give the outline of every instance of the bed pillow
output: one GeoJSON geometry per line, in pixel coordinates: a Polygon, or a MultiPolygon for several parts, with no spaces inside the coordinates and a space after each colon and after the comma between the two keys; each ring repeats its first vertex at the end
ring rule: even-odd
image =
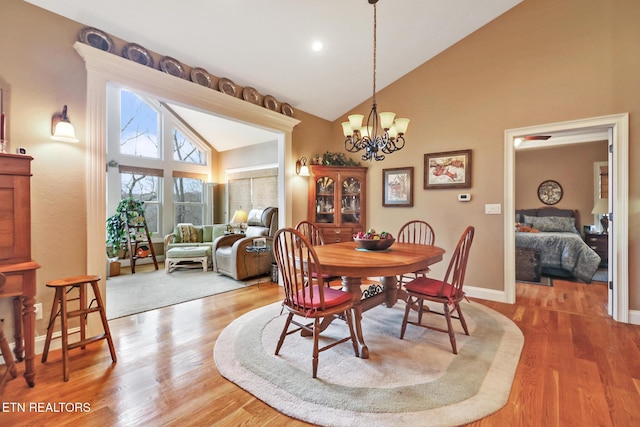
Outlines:
{"type": "Polygon", "coordinates": [[[565,217],[558,217],[554,216],[544,217],[529,217],[525,216],[525,222],[529,222],[527,218],[531,220],[532,226],[540,231],[547,232],[569,232],[576,233],[575,222],[575,218],[565,217]]]}

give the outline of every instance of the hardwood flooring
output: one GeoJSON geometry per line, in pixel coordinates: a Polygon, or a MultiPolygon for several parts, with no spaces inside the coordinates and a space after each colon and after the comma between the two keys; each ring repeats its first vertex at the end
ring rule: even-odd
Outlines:
{"type": "MultiPolygon", "coordinates": [[[[281,414],[219,375],[212,356],[215,340],[228,323],[243,313],[283,298],[279,287],[271,285],[243,289],[111,321],[110,325],[118,355],[118,362],[113,365],[105,342],[70,351],[70,381],[62,382],[61,350],[51,352],[47,364],[36,363],[36,386],[28,388],[22,378],[23,364],[18,364],[19,377],[6,383],[2,391],[0,425],[23,426],[73,425],[92,426],[160,426],[169,425],[192,426],[302,426],[309,425],[281,414]]],[[[475,300],[500,312],[514,321],[524,333],[525,343],[508,403],[500,411],[469,425],[478,426],[640,426],[640,327],[616,323],[606,316],[606,285],[602,283],[584,284],[555,280],[553,287],[517,284],[517,303],[513,305],[475,300]]]]}

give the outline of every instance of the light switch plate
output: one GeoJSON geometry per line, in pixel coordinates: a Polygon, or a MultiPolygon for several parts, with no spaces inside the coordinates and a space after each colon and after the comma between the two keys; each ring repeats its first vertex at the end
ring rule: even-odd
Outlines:
{"type": "Polygon", "coordinates": [[[501,204],[485,204],[485,214],[501,214],[501,204]]]}

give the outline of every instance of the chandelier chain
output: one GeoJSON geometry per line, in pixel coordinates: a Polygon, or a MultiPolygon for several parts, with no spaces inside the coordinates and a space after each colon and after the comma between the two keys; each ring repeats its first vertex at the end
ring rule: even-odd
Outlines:
{"type": "Polygon", "coordinates": [[[373,37],[373,102],[375,105],[376,85],[377,63],[377,4],[374,4],[374,14],[373,37]]]}

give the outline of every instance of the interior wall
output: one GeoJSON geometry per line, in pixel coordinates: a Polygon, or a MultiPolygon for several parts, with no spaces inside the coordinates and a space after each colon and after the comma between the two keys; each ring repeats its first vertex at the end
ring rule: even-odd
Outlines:
{"type": "MultiPolygon", "coordinates": [[[[595,202],[593,198],[594,186],[593,163],[600,161],[608,161],[608,141],[592,142],[593,143],[575,144],[540,149],[520,150],[516,151],[515,202],[516,209],[524,209],[537,208],[545,205],[537,198],[537,190],[540,183],[549,179],[557,181],[563,189],[563,196],[559,203],[552,206],[561,209],[576,209],[580,212],[581,225],[593,224],[593,216],[591,212],[595,202]]],[[[581,234],[583,229],[579,227],[581,234]]]]}
{"type": "MultiPolygon", "coordinates": [[[[410,118],[406,149],[388,156],[383,162],[371,163],[368,175],[368,226],[398,230],[403,222],[415,217],[424,218],[436,228],[436,244],[451,250],[466,225],[475,225],[476,232],[467,272],[467,285],[504,291],[504,216],[484,214],[485,204],[501,204],[504,196],[504,130],[628,112],[630,116],[629,162],[633,162],[640,157],[634,136],[640,134],[640,106],[637,101],[640,90],[640,57],[635,53],[640,42],[640,3],[623,0],[540,0],[523,2],[439,55],[379,92],[376,97],[379,110],[395,111],[400,116],[410,118]],[[473,155],[472,188],[463,190],[424,190],[422,184],[424,177],[424,154],[471,148],[473,155]],[[414,166],[416,183],[413,208],[382,207],[382,168],[414,166]],[[457,202],[458,193],[471,193],[471,202],[457,202]]],[[[629,258],[637,258],[640,242],[640,182],[637,169],[630,168],[629,181],[629,258]]],[[[640,309],[640,266],[630,261],[629,282],[629,305],[632,310],[640,309]]],[[[367,113],[372,105],[367,100],[334,122],[332,137],[337,150],[342,140],[340,122],[353,112],[367,113]]],[[[444,262],[433,268],[435,275],[444,273],[444,262]]]]}

